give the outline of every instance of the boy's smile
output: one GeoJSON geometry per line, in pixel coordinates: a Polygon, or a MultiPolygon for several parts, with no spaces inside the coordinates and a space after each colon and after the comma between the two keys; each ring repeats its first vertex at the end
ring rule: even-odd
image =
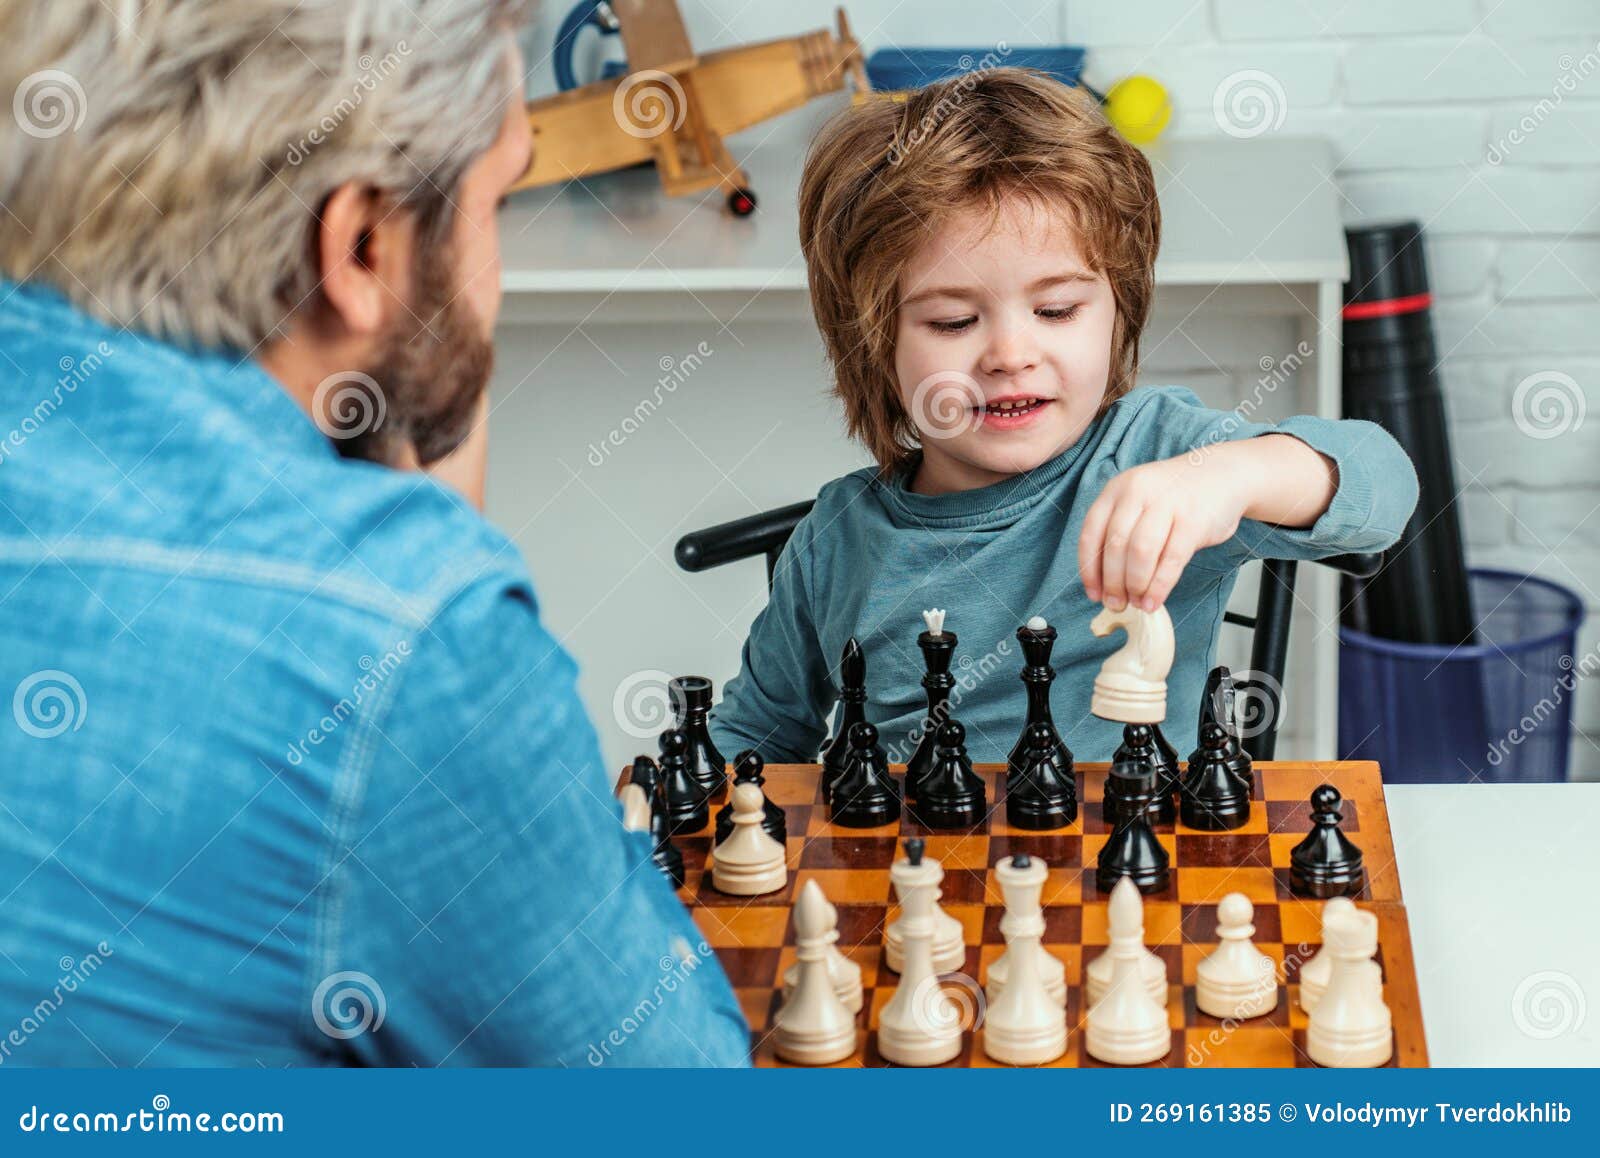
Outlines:
{"type": "Polygon", "coordinates": [[[984,487],[1041,465],[1072,444],[1093,418],[1107,390],[1116,304],[1107,279],[1089,269],[1068,219],[1021,195],[1009,195],[992,217],[981,205],[958,212],[940,224],[906,266],[901,278],[895,366],[902,404],[922,436],[923,460],[910,488],[919,493],[936,494],[984,487]]]}

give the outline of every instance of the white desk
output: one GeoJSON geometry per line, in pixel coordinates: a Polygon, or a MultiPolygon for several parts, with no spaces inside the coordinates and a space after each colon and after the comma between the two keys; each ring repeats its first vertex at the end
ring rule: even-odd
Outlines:
{"type": "Polygon", "coordinates": [[[1411,933],[1431,1063],[1436,1066],[1600,1066],[1600,818],[1600,785],[1388,785],[1385,791],[1411,933]]]}
{"type": "MultiPolygon", "coordinates": [[[[588,326],[667,321],[727,326],[736,319],[790,322],[812,328],[797,228],[796,196],[807,140],[843,102],[831,97],[732,138],[731,153],[745,165],[760,203],[755,215],[741,220],[724,211],[720,193],[671,200],[662,195],[653,169],[637,169],[514,195],[501,221],[506,322],[588,326]]],[[[1184,318],[1212,299],[1223,300],[1230,312],[1287,316],[1313,351],[1292,377],[1299,395],[1291,409],[1337,418],[1340,405],[1340,304],[1348,264],[1328,144],[1320,140],[1273,137],[1252,140],[1164,140],[1150,152],[1163,213],[1163,240],[1157,268],[1157,305],[1166,317],[1184,318]]],[[[1337,632],[1321,626],[1298,637],[1313,656],[1312,686],[1295,688],[1309,741],[1308,751],[1284,754],[1324,760],[1336,756],[1337,632]]],[[[1319,626],[1336,623],[1337,576],[1320,568],[1301,569],[1301,597],[1319,626]]],[[[1282,358],[1286,350],[1262,350],[1282,358]]]]}

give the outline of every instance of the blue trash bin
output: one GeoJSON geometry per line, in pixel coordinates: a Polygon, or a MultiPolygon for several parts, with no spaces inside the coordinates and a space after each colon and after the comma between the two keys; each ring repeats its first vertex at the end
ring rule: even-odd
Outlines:
{"type": "Polygon", "coordinates": [[[1490,781],[1497,782],[1565,781],[1568,775],[1572,706],[1578,679],[1600,670],[1600,655],[1576,659],[1576,634],[1583,617],[1583,603],[1571,590],[1547,580],[1509,571],[1473,568],[1469,582],[1479,642],[1461,647],[1399,643],[1342,627],[1339,684],[1339,749],[1345,758],[1378,760],[1384,781],[1405,783],[1490,781]]]}

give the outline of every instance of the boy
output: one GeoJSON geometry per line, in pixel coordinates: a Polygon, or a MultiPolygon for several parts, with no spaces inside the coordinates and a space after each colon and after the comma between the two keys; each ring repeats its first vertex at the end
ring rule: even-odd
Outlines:
{"type": "Polygon", "coordinates": [[[1202,687],[1237,570],[1250,557],[1308,558],[1385,549],[1397,540],[1417,499],[1416,473],[1395,440],[1374,424],[1298,416],[1272,427],[1204,408],[1186,388],[1135,386],[1139,337],[1150,311],[1160,214],[1148,161],[1111,129],[1085,93],[1023,70],[1001,69],[933,85],[900,104],[877,101],[841,114],[812,148],[802,180],[799,214],[813,305],[851,433],[879,463],[827,484],[781,555],[769,604],[756,620],[711,727],[722,752],[755,747],[770,761],[815,761],[836,695],[832,670],[851,635],[867,653],[869,718],[893,762],[909,759],[924,719],[920,611],[943,607],[959,639],[952,706],[976,761],[1002,761],[1021,730],[1025,701],[1015,629],[1036,614],[1058,627],[1053,712],[1061,734],[1078,759],[1109,760],[1122,729],[1088,712],[1094,674],[1123,638],[1094,639],[1086,628],[1099,605],[1169,609],[1178,651],[1168,682],[1167,735],[1180,752],[1191,750],[1202,687]]]}

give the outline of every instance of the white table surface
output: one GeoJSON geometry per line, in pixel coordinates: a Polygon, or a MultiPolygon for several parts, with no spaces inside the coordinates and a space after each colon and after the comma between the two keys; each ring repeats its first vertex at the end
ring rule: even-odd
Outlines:
{"type": "Polygon", "coordinates": [[[1431,1063],[1436,1066],[1600,1066],[1600,784],[1470,785],[1386,785],[1385,792],[1411,934],[1431,1063]]]}
{"type": "MultiPolygon", "coordinates": [[[[507,293],[770,291],[805,291],[806,281],[798,243],[797,191],[807,142],[816,128],[844,102],[835,96],[731,137],[731,154],[746,168],[760,205],[755,214],[740,220],[724,210],[721,193],[667,198],[652,168],[634,169],[514,194],[502,215],[503,283],[507,293]]],[[[1163,214],[1163,239],[1156,270],[1158,283],[1170,286],[1342,282],[1347,276],[1347,256],[1326,140],[1274,136],[1251,140],[1216,139],[1162,140],[1149,151],[1163,214]]]]}

